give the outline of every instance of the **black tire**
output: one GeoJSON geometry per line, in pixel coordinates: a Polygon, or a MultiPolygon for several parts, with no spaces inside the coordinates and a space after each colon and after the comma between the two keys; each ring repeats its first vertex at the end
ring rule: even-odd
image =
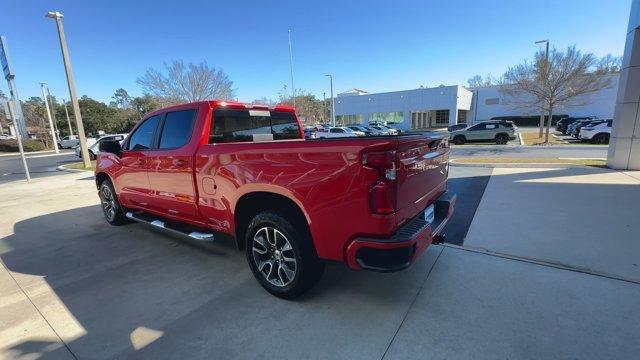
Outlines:
{"type": "Polygon", "coordinates": [[[461,135],[456,135],[453,139],[453,143],[457,145],[462,145],[466,143],[466,139],[465,136],[461,135]]]}
{"type": "Polygon", "coordinates": [[[501,145],[505,145],[508,143],[509,139],[508,135],[504,134],[498,134],[497,136],[496,134],[495,140],[496,144],[501,145]]]}
{"type": "Polygon", "coordinates": [[[111,181],[107,179],[102,182],[99,189],[99,195],[104,216],[108,223],[115,226],[123,225],[129,222],[125,214],[126,210],[122,207],[117,198],[115,190],[111,181]]]}
{"type": "Polygon", "coordinates": [[[255,277],[263,288],[275,296],[286,299],[294,299],[313,287],[320,279],[324,271],[324,263],[318,258],[308,229],[304,224],[297,224],[286,217],[274,211],[265,211],[259,213],[253,218],[248,227],[245,240],[245,250],[248,263],[255,277]]]}
{"type": "Polygon", "coordinates": [[[609,144],[610,137],[609,134],[603,133],[602,134],[598,134],[593,137],[592,142],[592,143],[597,144],[609,144]]]}

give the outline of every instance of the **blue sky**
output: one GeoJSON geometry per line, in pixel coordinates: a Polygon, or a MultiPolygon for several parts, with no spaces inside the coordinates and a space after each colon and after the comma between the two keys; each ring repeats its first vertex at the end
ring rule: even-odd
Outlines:
{"type": "MultiPolygon", "coordinates": [[[[373,92],[393,91],[428,86],[464,84],[474,74],[502,74],[508,67],[530,57],[538,48],[533,41],[549,38],[553,47],[562,48],[574,44],[583,51],[598,55],[622,55],[631,0],[495,1],[430,0],[414,1],[239,1],[115,1],[47,1],[9,0],[3,3],[0,13],[0,33],[8,38],[19,94],[22,99],[40,95],[39,81],[48,81],[52,94],[60,98],[69,98],[54,20],[44,18],[46,11],[62,11],[79,96],[85,94],[102,101],[109,101],[115,89],[123,87],[132,95],[141,95],[141,90],[135,80],[149,67],[158,68],[175,59],[196,62],[205,61],[224,70],[234,82],[240,101],[250,101],[263,96],[275,99],[283,84],[290,84],[287,30],[292,29],[296,86],[322,97],[323,91],[329,94],[328,80],[322,74],[333,73],[336,93],[356,87],[373,92]]],[[[8,94],[6,82],[1,81],[0,88],[8,94]]]]}

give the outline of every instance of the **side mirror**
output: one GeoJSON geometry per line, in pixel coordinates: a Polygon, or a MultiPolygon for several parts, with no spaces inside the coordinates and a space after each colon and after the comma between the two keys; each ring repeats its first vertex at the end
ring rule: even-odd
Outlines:
{"type": "Polygon", "coordinates": [[[101,141],[99,145],[99,151],[101,152],[105,152],[112,153],[119,157],[121,156],[122,150],[120,143],[118,140],[108,140],[104,141],[101,141]]]}

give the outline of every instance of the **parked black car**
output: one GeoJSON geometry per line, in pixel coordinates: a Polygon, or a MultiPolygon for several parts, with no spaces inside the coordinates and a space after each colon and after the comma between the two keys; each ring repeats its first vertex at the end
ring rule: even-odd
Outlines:
{"type": "Polygon", "coordinates": [[[570,135],[575,138],[579,139],[580,130],[584,127],[593,126],[606,122],[606,120],[602,119],[597,119],[599,120],[585,121],[586,120],[581,121],[581,123],[574,127],[572,132],[570,135]]]}
{"type": "Polygon", "coordinates": [[[585,116],[583,117],[568,117],[560,119],[556,124],[556,131],[558,131],[564,134],[566,134],[569,125],[577,121],[582,120],[590,120],[596,118],[592,116],[585,116]]]}
{"type": "MultiPolygon", "coordinates": [[[[525,126],[529,127],[534,126],[538,126],[540,121],[540,115],[534,115],[532,116],[500,116],[492,117],[491,120],[499,120],[512,121],[515,125],[520,126],[525,126]]],[[[564,118],[570,117],[564,113],[559,115],[553,115],[551,125],[555,125],[559,121],[564,118]]],[[[545,127],[548,120],[548,116],[545,116],[545,127]]]]}

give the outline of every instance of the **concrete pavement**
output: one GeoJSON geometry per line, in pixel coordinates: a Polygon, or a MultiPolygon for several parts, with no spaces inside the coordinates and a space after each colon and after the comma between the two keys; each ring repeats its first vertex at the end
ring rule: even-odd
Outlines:
{"type": "Polygon", "coordinates": [[[432,246],[412,268],[392,275],[350,271],[339,265],[329,265],[320,285],[299,301],[283,301],[267,294],[254,280],[243,256],[229,243],[199,245],[179,240],[137,224],[116,227],[108,226],[103,220],[90,173],[75,173],[34,180],[31,184],[19,182],[0,185],[0,261],[0,358],[34,357],[95,359],[118,358],[188,358],[253,359],[273,356],[286,359],[347,358],[359,359],[434,358],[479,359],[510,358],[633,358],[640,350],[636,335],[640,333],[640,285],[448,247],[432,246]]]}
{"type": "Polygon", "coordinates": [[[454,145],[452,147],[451,158],[470,157],[494,157],[499,156],[519,158],[607,158],[607,146],[597,145],[568,145],[546,146],[516,146],[494,145],[462,145],[458,146],[454,145]]]}
{"type": "Polygon", "coordinates": [[[560,168],[494,168],[483,198],[477,210],[465,242],[465,246],[546,262],[629,280],[640,282],[640,224],[638,220],[638,205],[640,201],[640,180],[622,172],[592,167],[578,167],[560,168]]]}

